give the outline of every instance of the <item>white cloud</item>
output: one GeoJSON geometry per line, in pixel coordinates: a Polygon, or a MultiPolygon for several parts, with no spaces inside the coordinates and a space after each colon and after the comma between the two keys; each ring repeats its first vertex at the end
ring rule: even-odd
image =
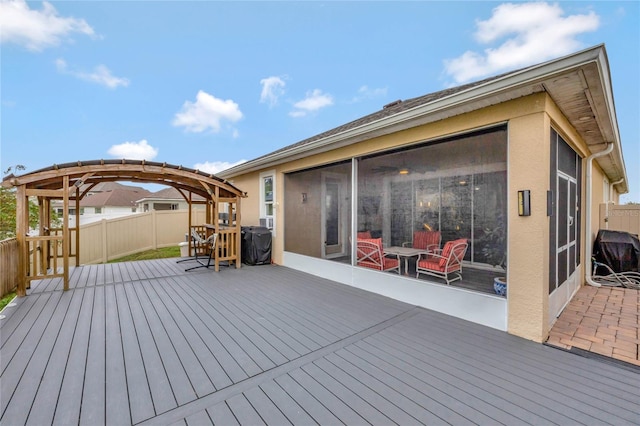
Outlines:
{"type": "Polygon", "coordinates": [[[364,85],[359,88],[358,93],[352,100],[352,102],[358,102],[383,96],[386,96],[387,92],[387,88],[370,88],[364,85]]]}
{"type": "Polygon", "coordinates": [[[45,48],[59,45],[64,40],[70,39],[71,33],[79,33],[95,37],[94,29],[83,19],[59,16],[55,8],[48,2],[43,2],[41,10],[31,10],[25,0],[10,0],[8,1],[0,1],[0,39],[1,43],[13,43],[23,46],[32,51],[40,51],[45,48]]]}
{"type": "Polygon", "coordinates": [[[243,163],[247,161],[243,159],[238,161],[234,163],[217,161],[211,162],[198,163],[194,165],[194,169],[202,171],[206,173],[215,174],[222,171],[243,163]]]}
{"type": "Polygon", "coordinates": [[[55,61],[56,67],[60,73],[70,75],[83,80],[95,83],[114,89],[120,86],[126,87],[130,83],[128,79],[120,77],[113,76],[108,68],[103,65],[99,65],[94,68],[93,72],[88,73],[86,72],[68,69],[67,62],[60,58],[55,61]]]}
{"type": "Polygon", "coordinates": [[[284,90],[285,84],[284,80],[276,76],[272,76],[267,78],[260,80],[260,84],[262,85],[262,89],[260,99],[260,103],[268,103],[270,107],[275,106],[278,102],[279,97],[284,94],[284,90]]]}
{"type": "Polygon", "coordinates": [[[238,121],[244,116],[239,108],[238,104],[231,100],[224,101],[213,96],[201,90],[197,94],[195,102],[185,101],[180,112],[176,113],[172,123],[175,127],[184,127],[186,131],[190,132],[199,133],[209,129],[214,132],[219,132],[223,120],[234,122],[238,121]]]}
{"type": "Polygon", "coordinates": [[[500,43],[497,47],[489,47],[482,53],[468,51],[457,58],[445,60],[445,72],[453,78],[457,84],[510,69],[526,66],[568,54],[582,47],[576,36],[585,32],[595,31],[599,26],[599,17],[592,11],[587,14],[564,16],[564,10],[557,4],[550,4],[543,2],[532,2],[530,3],[504,3],[493,9],[493,15],[488,20],[476,22],[477,28],[475,39],[481,44],[500,43]]]}
{"type": "Polygon", "coordinates": [[[333,99],[331,95],[326,94],[322,94],[321,90],[315,89],[312,91],[307,93],[304,99],[295,103],[294,106],[295,109],[288,114],[293,117],[299,117],[307,115],[308,113],[316,111],[327,106],[333,105],[333,99]]]}
{"type": "Polygon", "coordinates": [[[138,142],[125,142],[118,145],[114,145],[108,150],[108,154],[115,158],[131,159],[136,160],[146,160],[151,161],[158,155],[158,149],[148,144],[147,140],[143,139],[138,142]]]}

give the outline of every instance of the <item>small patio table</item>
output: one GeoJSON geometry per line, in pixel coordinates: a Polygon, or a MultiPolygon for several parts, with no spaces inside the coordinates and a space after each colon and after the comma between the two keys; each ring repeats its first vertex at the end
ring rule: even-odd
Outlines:
{"type": "Polygon", "coordinates": [[[417,260],[421,253],[427,253],[429,252],[423,249],[418,249],[410,247],[392,246],[384,248],[384,254],[395,255],[400,257],[404,259],[404,263],[405,269],[404,275],[408,275],[408,259],[415,256],[417,260]]]}

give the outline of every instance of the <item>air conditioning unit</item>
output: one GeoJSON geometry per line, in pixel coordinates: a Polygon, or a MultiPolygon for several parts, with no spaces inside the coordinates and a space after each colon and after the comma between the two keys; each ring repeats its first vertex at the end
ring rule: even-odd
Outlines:
{"type": "Polygon", "coordinates": [[[260,226],[265,227],[269,229],[273,229],[274,225],[273,217],[265,217],[259,219],[260,225],[260,226]]]}

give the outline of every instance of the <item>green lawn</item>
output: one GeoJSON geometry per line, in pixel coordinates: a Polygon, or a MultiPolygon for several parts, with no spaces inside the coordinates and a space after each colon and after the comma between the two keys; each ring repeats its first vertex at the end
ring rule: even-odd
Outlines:
{"type": "Polygon", "coordinates": [[[165,258],[180,257],[180,247],[176,246],[172,246],[159,249],[145,251],[122,257],[117,259],[111,260],[107,263],[112,263],[130,261],[148,260],[153,259],[165,258]]]}
{"type": "Polygon", "coordinates": [[[0,299],[0,312],[16,295],[16,293],[15,292],[11,292],[3,297],[4,298],[0,299]]]}

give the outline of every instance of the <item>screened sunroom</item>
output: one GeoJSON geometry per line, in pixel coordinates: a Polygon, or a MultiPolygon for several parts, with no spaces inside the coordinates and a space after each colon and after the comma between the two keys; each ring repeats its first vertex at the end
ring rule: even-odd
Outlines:
{"type": "MultiPolygon", "coordinates": [[[[394,273],[415,280],[419,260],[427,258],[427,251],[442,253],[448,242],[465,240],[467,246],[462,254],[460,278],[452,281],[450,285],[493,294],[493,277],[506,275],[507,197],[507,126],[493,128],[385,152],[379,152],[350,160],[285,174],[284,215],[284,251],[357,266],[369,267],[363,261],[363,253],[354,242],[366,239],[382,244],[381,256],[396,260],[391,269],[380,268],[380,274],[394,273]],[[436,247],[423,250],[397,249],[413,247],[422,232],[432,232],[440,237],[436,247]]],[[[422,273],[416,278],[446,285],[448,279],[422,273]]]]}

